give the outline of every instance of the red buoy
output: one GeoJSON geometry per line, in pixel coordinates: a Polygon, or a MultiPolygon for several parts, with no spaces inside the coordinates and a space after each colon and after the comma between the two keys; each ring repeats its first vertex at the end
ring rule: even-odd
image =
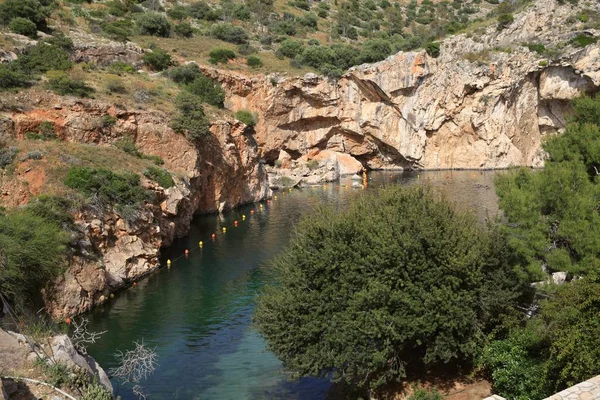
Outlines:
{"type": "Polygon", "coordinates": [[[189,254],[189,250],[187,249],[186,248],[184,252],[187,256],[189,254]]]}
{"type": "Polygon", "coordinates": [[[252,210],[251,209],[250,214],[254,214],[254,210],[252,210]]]}
{"type": "Polygon", "coordinates": [[[65,320],[65,321],[69,326],[71,322],[71,320],[68,316],[65,320]]]}
{"type": "Polygon", "coordinates": [[[212,236],[213,241],[216,237],[216,235],[214,232],[212,235],[212,236]]]}
{"type": "Polygon", "coordinates": [[[236,219],[234,222],[234,226],[237,227],[238,226],[238,222],[236,219]]]}

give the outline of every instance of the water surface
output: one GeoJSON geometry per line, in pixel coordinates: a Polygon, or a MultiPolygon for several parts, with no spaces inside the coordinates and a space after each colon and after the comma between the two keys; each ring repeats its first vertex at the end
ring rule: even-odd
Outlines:
{"type": "MultiPolygon", "coordinates": [[[[254,296],[267,279],[268,264],[287,244],[299,218],[324,201],[342,209],[351,196],[360,190],[349,188],[351,180],[345,180],[323,186],[275,193],[277,200],[242,207],[224,214],[199,216],[194,219],[188,236],[177,240],[171,247],[163,251],[163,265],[169,259],[174,260],[171,269],[164,268],[90,313],[92,330],[108,331],[97,344],[90,347],[89,351],[106,370],[115,366],[114,351],[130,349],[136,339],[156,348],[159,357],[159,366],[150,380],[142,383],[151,399],[203,399],[218,400],[269,399],[307,399],[316,400],[325,398],[329,385],[326,381],[309,378],[289,383],[277,358],[265,348],[265,342],[251,327],[254,296]],[[183,256],[185,249],[191,250],[188,258],[183,256]],[[199,250],[198,241],[204,241],[203,249],[199,250]],[[218,239],[210,240],[215,231],[218,239]]],[[[453,171],[409,173],[376,172],[370,175],[369,190],[392,183],[409,184],[427,182],[440,191],[459,208],[472,210],[481,218],[496,215],[498,209],[493,187],[494,172],[453,171]]],[[[125,400],[134,399],[130,386],[113,382],[117,393],[125,400]]]]}

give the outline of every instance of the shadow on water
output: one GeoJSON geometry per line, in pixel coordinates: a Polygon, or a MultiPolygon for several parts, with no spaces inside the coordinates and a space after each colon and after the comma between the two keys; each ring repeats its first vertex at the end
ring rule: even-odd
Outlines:
{"type": "MultiPolygon", "coordinates": [[[[266,349],[264,341],[250,326],[256,293],[268,279],[266,272],[269,262],[286,246],[299,218],[325,201],[343,208],[352,195],[361,190],[349,188],[352,182],[348,179],[318,187],[276,192],[277,200],[244,206],[223,214],[198,216],[193,221],[189,235],[176,241],[162,252],[161,264],[166,265],[166,259],[173,259],[171,269],[164,268],[90,313],[92,329],[107,332],[98,343],[90,347],[89,351],[106,370],[115,366],[114,351],[131,348],[134,341],[139,340],[156,349],[159,356],[159,366],[152,377],[143,384],[152,399],[323,399],[330,385],[326,381],[308,378],[293,382],[288,382],[276,357],[266,349]],[[183,256],[185,249],[191,250],[188,258],[183,256]],[[211,240],[211,233],[216,233],[217,239],[211,240]],[[204,242],[203,248],[199,249],[199,240],[204,242]]],[[[460,208],[472,210],[481,218],[498,213],[497,201],[493,188],[494,172],[452,171],[421,173],[396,173],[378,172],[370,175],[369,187],[376,188],[392,183],[409,184],[427,182],[460,208]]],[[[115,382],[116,392],[125,400],[134,399],[130,386],[122,386],[115,382]]]]}

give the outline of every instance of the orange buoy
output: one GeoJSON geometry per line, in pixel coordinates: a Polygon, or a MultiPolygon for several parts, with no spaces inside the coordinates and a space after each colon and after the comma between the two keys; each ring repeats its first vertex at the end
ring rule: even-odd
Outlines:
{"type": "Polygon", "coordinates": [[[214,232],[211,237],[212,237],[213,241],[216,237],[216,235],[214,232]]]}
{"type": "Polygon", "coordinates": [[[70,325],[71,324],[71,320],[68,316],[65,320],[66,324],[70,325]]]}
{"type": "Polygon", "coordinates": [[[270,204],[271,201],[269,200],[271,199],[267,199],[267,204],[270,204]]]}
{"type": "Polygon", "coordinates": [[[238,222],[236,219],[234,222],[234,226],[237,227],[238,226],[238,222]]]}
{"type": "Polygon", "coordinates": [[[135,282],[133,282],[133,287],[136,287],[137,285],[137,283],[135,282]]]}
{"type": "Polygon", "coordinates": [[[254,214],[254,210],[252,210],[251,209],[250,214],[254,214]]]}
{"type": "Polygon", "coordinates": [[[187,256],[189,254],[189,250],[187,249],[186,248],[184,252],[187,256]]]}

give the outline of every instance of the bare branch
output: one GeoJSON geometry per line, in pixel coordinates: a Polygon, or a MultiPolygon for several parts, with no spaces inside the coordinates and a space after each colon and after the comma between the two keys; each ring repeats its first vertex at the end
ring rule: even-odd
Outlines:
{"type": "Polygon", "coordinates": [[[154,349],[149,349],[142,343],[135,342],[136,347],[132,350],[128,350],[125,352],[118,351],[115,356],[120,362],[119,367],[110,371],[113,376],[121,379],[125,382],[133,382],[138,383],[152,374],[158,365],[157,363],[158,357],[154,349]]]}
{"type": "Polygon", "coordinates": [[[108,331],[96,332],[92,332],[88,331],[88,327],[89,321],[87,318],[82,318],[79,323],[74,320],[73,323],[74,330],[71,336],[71,340],[74,346],[79,353],[83,355],[87,355],[87,345],[95,343],[100,337],[102,335],[108,331]]]}

